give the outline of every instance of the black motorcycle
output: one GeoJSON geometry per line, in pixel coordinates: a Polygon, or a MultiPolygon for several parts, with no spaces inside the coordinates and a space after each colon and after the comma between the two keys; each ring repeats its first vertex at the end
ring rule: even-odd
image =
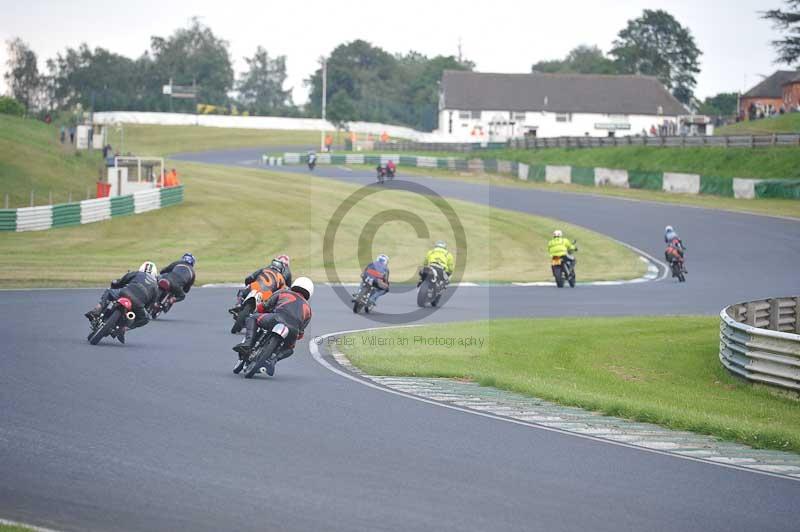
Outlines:
{"type": "Polygon", "coordinates": [[[161,278],[158,283],[159,287],[159,294],[155,302],[150,305],[147,310],[150,315],[151,319],[155,320],[160,313],[167,314],[176,301],[174,296],[171,293],[171,284],[169,280],[165,278],[161,278]]]}
{"type": "MultiPolygon", "coordinates": [[[[553,256],[551,260],[551,268],[557,287],[560,288],[564,287],[565,282],[569,284],[569,286],[574,288],[576,283],[576,271],[575,273],[576,260],[574,256],[568,254],[564,256],[553,256]]],[[[577,241],[572,241],[573,245],[575,245],[577,241]]]]}
{"type": "Polygon", "coordinates": [[[308,167],[310,171],[314,171],[317,161],[316,156],[309,156],[308,161],[308,167]]]}
{"type": "Polygon", "coordinates": [[[684,265],[683,261],[673,258],[670,261],[670,265],[672,276],[673,278],[677,278],[679,282],[684,282],[686,281],[684,265]]]}
{"type": "Polygon", "coordinates": [[[247,359],[240,359],[237,363],[233,370],[233,374],[240,374],[244,369],[244,378],[251,378],[258,372],[272,376],[274,373],[275,362],[277,361],[277,353],[283,345],[290,332],[289,326],[279,322],[274,322],[269,330],[263,328],[259,328],[251,354],[247,359]]]}
{"type": "Polygon", "coordinates": [[[130,299],[123,296],[114,301],[109,301],[102,313],[90,321],[90,327],[91,331],[87,338],[91,345],[97,345],[104,337],[109,336],[116,338],[123,333],[127,324],[135,319],[135,314],[132,310],[132,303],[130,299]]]}
{"type": "Polygon", "coordinates": [[[370,304],[370,298],[376,289],[385,289],[385,287],[381,286],[382,281],[381,280],[370,278],[362,280],[360,291],[353,296],[353,312],[357,314],[363,309],[365,313],[369,313],[374,308],[374,304],[370,304]]]}
{"type": "Polygon", "coordinates": [[[425,307],[428,303],[433,307],[438,306],[448,283],[444,270],[439,265],[433,264],[422,268],[421,275],[421,281],[418,288],[417,303],[419,307],[425,307]]]}

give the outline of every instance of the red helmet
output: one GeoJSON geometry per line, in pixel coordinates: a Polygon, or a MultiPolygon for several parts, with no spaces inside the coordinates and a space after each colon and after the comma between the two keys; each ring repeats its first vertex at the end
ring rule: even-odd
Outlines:
{"type": "Polygon", "coordinates": [[[286,266],[290,266],[290,259],[288,255],[280,255],[276,257],[276,261],[277,260],[281,262],[286,266]]]}

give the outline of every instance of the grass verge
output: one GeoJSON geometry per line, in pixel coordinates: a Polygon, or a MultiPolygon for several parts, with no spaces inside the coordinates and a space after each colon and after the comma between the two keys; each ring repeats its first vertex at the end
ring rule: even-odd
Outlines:
{"type": "Polygon", "coordinates": [[[8,523],[0,522],[0,532],[34,532],[35,529],[24,525],[12,524],[8,523]]]}
{"type": "Polygon", "coordinates": [[[787,199],[776,199],[762,198],[749,200],[705,195],[678,194],[659,191],[638,189],[629,189],[614,187],[590,187],[573,184],[553,184],[518,180],[507,176],[479,174],[440,169],[401,167],[398,172],[416,175],[451,179],[478,184],[575,193],[616,197],[634,200],[684,205],[695,207],[772,216],[800,218],[800,201],[787,199]]]}
{"type": "Polygon", "coordinates": [[[711,435],[757,447],[800,452],[800,400],[796,394],[785,393],[736,379],[721,366],[718,357],[718,317],[637,317],[633,318],[581,318],[497,320],[370,332],[357,335],[353,345],[342,347],[352,363],[369,374],[383,375],[459,378],[606,414],[711,435]],[[484,338],[483,346],[428,346],[416,341],[415,337],[484,338]],[[408,346],[397,346],[401,338],[408,339],[408,346]],[[370,341],[383,342],[382,347],[375,347],[370,341]]]}
{"type": "Polygon", "coordinates": [[[121,131],[113,126],[109,128],[108,139],[114,148],[141,155],[163,156],[183,152],[194,152],[212,150],[257,147],[304,145],[318,145],[320,140],[320,131],[267,130],[194,126],[166,126],[131,124],[124,124],[121,131]]]}
{"type": "Polygon", "coordinates": [[[93,198],[99,170],[102,166],[101,155],[96,152],[77,152],[68,145],[62,145],[58,140],[58,128],[37,120],[20,118],[0,114],[0,207],[4,206],[6,193],[9,198],[9,208],[30,207],[30,194],[33,189],[35,205],[47,204],[51,193],[55,204],[67,202],[71,192],[73,201],[86,199],[87,186],[93,198]]]}
{"type": "MultiPolygon", "coordinates": [[[[149,259],[163,265],[189,250],[198,257],[198,283],[235,282],[281,251],[293,256],[293,271],[312,276],[316,281],[329,280],[323,258],[323,235],[336,210],[357,187],[314,176],[187,163],[182,165],[186,194],[185,203],[161,210],[78,227],[21,233],[0,233],[0,286],[98,286],[149,259]]],[[[391,256],[393,281],[411,281],[433,239],[444,238],[450,242],[455,254],[466,254],[465,281],[533,281],[550,279],[546,242],[554,226],[562,227],[568,237],[579,239],[580,257],[579,280],[626,279],[642,276],[646,266],[633,252],[601,235],[560,221],[458,201],[449,201],[466,232],[467,249],[457,249],[449,221],[429,199],[400,191],[383,191],[355,205],[343,218],[332,248],[336,268],[342,281],[355,281],[364,265],[379,251],[391,256]],[[394,219],[382,224],[379,214],[410,213],[425,221],[428,229],[418,235],[406,221],[394,219]]]]}
{"type": "Polygon", "coordinates": [[[721,127],[715,129],[715,135],[761,135],[777,133],[800,133],[800,113],[790,113],[752,121],[745,121],[721,127]]]}

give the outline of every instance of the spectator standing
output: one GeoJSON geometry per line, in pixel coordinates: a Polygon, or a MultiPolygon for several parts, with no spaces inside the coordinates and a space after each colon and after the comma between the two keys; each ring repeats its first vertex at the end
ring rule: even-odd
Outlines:
{"type": "Polygon", "coordinates": [[[64,144],[66,135],[66,127],[63,125],[61,125],[60,128],[60,140],[61,144],[64,144]]]}
{"type": "Polygon", "coordinates": [[[75,139],[75,135],[76,129],[74,126],[70,126],[69,131],[70,140],[70,144],[74,144],[75,139]]]}
{"type": "Polygon", "coordinates": [[[324,142],[326,151],[330,153],[333,142],[333,137],[329,132],[325,137],[324,142]]]}

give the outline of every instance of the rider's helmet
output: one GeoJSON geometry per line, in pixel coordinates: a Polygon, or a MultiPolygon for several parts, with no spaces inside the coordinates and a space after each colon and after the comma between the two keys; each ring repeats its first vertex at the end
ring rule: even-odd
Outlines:
{"type": "Polygon", "coordinates": [[[311,279],[307,277],[301,277],[296,279],[292,285],[291,290],[303,296],[306,300],[310,299],[314,292],[314,285],[311,279]]]}
{"type": "Polygon", "coordinates": [[[434,247],[436,248],[447,249],[447,245],[446,241],[442,240],[438,240],[434,243],[434,247]]]}
{"type": "Polygon", "coordinates": [[[155,277],[159,276],[158,275],[158,270],[155,263],[151,261],[144,261],[139,268],[139,271],[155,277]]]}
{"type": "Polygon", "coordinates": [[[555,238],[559,238],[563,237],[563,233],[562,231],[557,229],[553,231],[553,237],[555,238]]]}
{"type": "Polygon", "coordinates": [[[388,255],[383,254],[379,254],[376,259],[376,262],[385,266],[388,265],[389,259],[388,255]]]}
{"type": "Polygon", "coordinates": [[[286,267],[290,266],[290,257],[287,255],[283,254],[276,257],[276,260],[281,261],[286,267]]]}
{"type": "Polygon", "coordinates": [[[670,225],[667,225],[665,228],[665,233],[674,232],[674,228],[670,225]]]}
{"type": "Polygon", "coordinates": [[[269,269],[279,273],[282,275],[285,275],[286,268],[285,264],[281,261],[278,258],[273,259],[268,267],[269,269]]]}
{"type": "Polygon", "coordinates": [[[186,263],[193,267],[195,265],[196,261],[195,257],[190,253],[186,252],[181,258],[181,261],[186,263]]]}

